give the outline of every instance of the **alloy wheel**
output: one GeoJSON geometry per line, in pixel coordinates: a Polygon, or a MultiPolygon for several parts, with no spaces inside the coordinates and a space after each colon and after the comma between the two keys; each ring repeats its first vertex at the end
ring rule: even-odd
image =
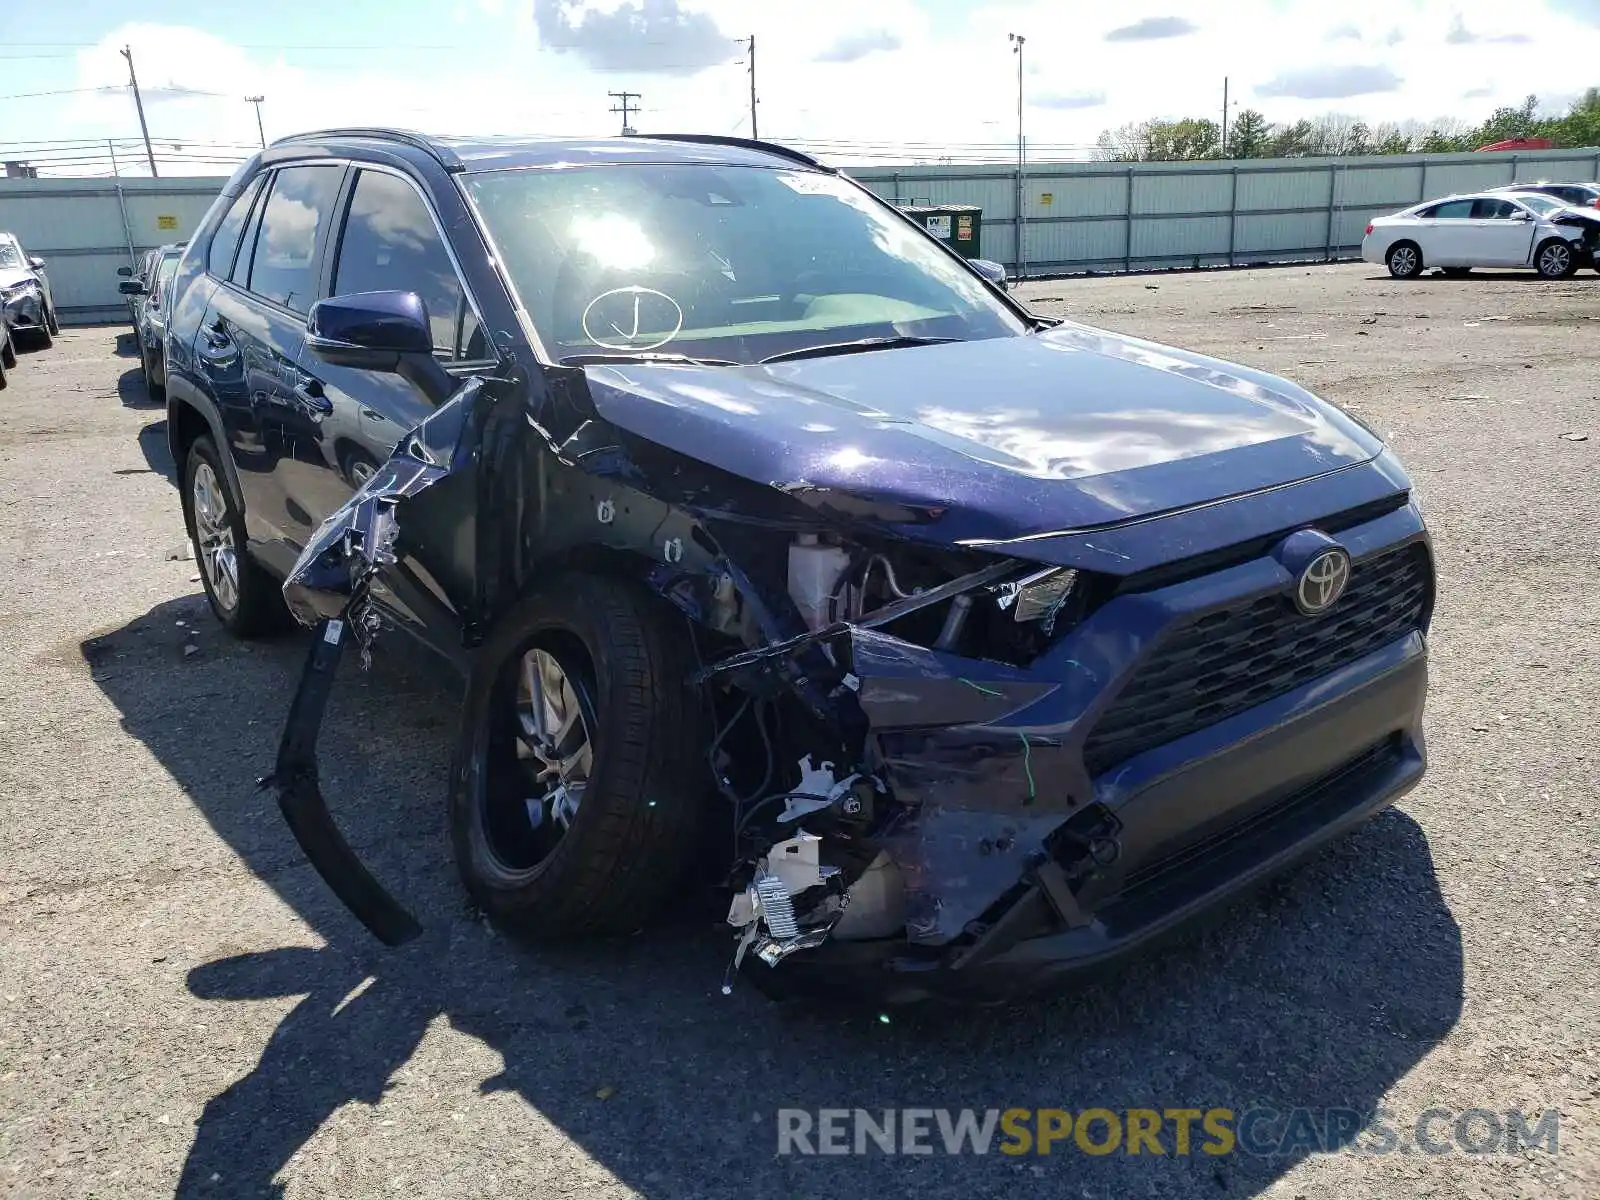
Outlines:
{"type": "Polygon", "coordinates": [[[596,721],[588,677],[572,668],[579,659],[565,651],[536,646],[525,650],[515,664],[514,688],[507,687],[508,698],[514,696],[509,724],[510,777],[497,796],[487,797],[484,830],[490,851],[504,868],[516,874],[535,870],[554,853],[575,821],[590,783],[594,763],[593,740],[596,721]]]}
{"type": "Polygon", "coordinates": [[[239,603],[239,566],[228,499],[210,463],[201,462],[195,471],[191,496],[196,541],[208,585],[219,607],[231,613],[239,603]]]}
{"type": "Polygon", "coordinates": [[[1391,253],[1389,261],[1390,269],[1395,276],[1406,277],[1416,272],[1418,263],[1416,251],[1408,246],[1403,246],[1396,249],[1391,253]]]}
{"type": "Polygon", "coordinates": [[[1570,248],[1560,243],[1551,243],[1540,253],[1538,267],[1540,274],[1552,278],[1564,276],[1570,269],[1572,257],[1570,248]]]}

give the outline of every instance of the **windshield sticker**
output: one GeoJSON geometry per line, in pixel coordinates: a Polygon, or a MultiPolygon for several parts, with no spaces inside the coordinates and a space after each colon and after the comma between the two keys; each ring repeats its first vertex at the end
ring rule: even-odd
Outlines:
{"type": "Polygon", "coordinates": [[[775,178],[795,192],[805,195],[814,195],[833,196],[837,194],[836,186],[830,176],[813,173],[799,173],[779,172],[775,178]]]}
{"type": "Polygon", "coordinates": [[[590,301],[583,311],[581,322],[584,335],[595,344],[609,349],[633,351],[654,349],[673,341],[684,324],[684,313],[678,303],[665,293],[641,286],[629,286],[604,292],[590,301]]]}

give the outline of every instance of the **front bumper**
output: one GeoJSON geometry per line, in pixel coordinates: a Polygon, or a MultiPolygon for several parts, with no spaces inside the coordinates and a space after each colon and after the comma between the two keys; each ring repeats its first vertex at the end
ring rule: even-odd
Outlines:
{"type": "MultiPolygon", "coordinates": [[[[1326,846],[1399,799],[1421,779],[1426,752],[1420,722],[1426,679],[1426,654],[1415,644],[1384,655],[1393,665],[1331,705],[1275,729],[1225,755],[1200,763],[1147,791],[1127,813],[1123,830],[1134,835],[1162,821],[1162,812],[1173,806],[1215,812],[1244,804],[1246,815],[1182,850],[1127,874],[1095,905],[1087,924],[1018,939],[1007,946],[1000,921],[989,928],[997,944],[986,948],[982,937],[937,953],[917,953],[901,939],[866,942],[833,941],[783,961],[768,990],[899,1004],[938,998],[971,1002],[1002,1002],[1047,994],[1106,968],[1165,938],[1326,846]],[[1278,779],[1277,785],[1251,795],[1251,780],[1278,779]],[[1329,770],[1320,769],[1328,756],[1350,755],[1329,770]]],[[[1024,925],[1061,924],[1041,892],[1028,888],[1015,899],[1010,919],[1024,925]]]]}
{"type": "Polygon", "coordinates": [[[6,297],[0,303],[0,309],[6,322],[15,330],[24,330],[42,327],[44,323],[44,314],[42,294],[36,289],[31,289],[6,297]]]}
{"type": "MultiPolygon", "coordinates": [[[[939,997],[969,1001],[1004,1001],[1048,992],[1140,949],[1298,861],[1394,802],[1420,780],[1425,764],[1423,717],[1427,680],[1426,618],[1431,576],[1419,625],[1263,701],[1135,752],[1092,775],[1093,729],[1173,627],[1271,593],[1276,565],[1269,558],[1111,602],[1027,670],[1011,669],[910,648],[857,641],[853,665],[895,795],[911,801],[914,816],[878,839],[906,878],[907,936],[869,943],[834,939],[771,967],[749,966],[764,990],[895,1003],[939,997]],[[1091,862],[1082,848],[1113,830],[1116,856],[1091,862]]],[[[1413,505],[1340,534],[1357,565],[1425,553],[1427,539],[1413,505]]]]}

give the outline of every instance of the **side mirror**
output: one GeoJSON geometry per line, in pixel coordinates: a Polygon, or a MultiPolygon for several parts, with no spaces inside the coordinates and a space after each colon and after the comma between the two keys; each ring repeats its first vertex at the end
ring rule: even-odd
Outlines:
{"type": "Polygon", "coordinates": [[[28,261],[31,267],[36,271],[41,271],[45,270],[46,266],[45,260],[36,256],[31,256],[28,261]]]}
{"type": "Polygon", "coordinates": [[[969,261],[973,269],[985,278],[990,283],[1003,290],[1008,288],[1006,273],[1002,265],[990,260],[974,259],[969,261]]]}
{"type": "Polygon", "coordinates": [[[398,374],[437,406],[455,389],[456,381],[434,358],[432,334],[425,303],[414,291],[378,291],[330,297],[313,305],[307,318],[307,346],[320,360],[334,366],[398,374]]]}
{"type": "Polygon", "coordinates": [[[121,294],[131,296],[137,296],[146,294],[146,289],[140,281],[130,279],[119,282],[118,289],[121,294]]]}
{"type": "Polygon", "coordinates": [[[329,364],[378,371],[396,371],[402,355],[432,354],[432,336],[425,304],[417,293],[406,291],[380,291],[330,297],[313,305],[307,319],[307,347],[329,364]]]}
{"type": "Polygon", "coordinates": [[[118,267],[116,272],[119,277],[128,278],[133,275],[133,268],[129,266],[118,267]]]}

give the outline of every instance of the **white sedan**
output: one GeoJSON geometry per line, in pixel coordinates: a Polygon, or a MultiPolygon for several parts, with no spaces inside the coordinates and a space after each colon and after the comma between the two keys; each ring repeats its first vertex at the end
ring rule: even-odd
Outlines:
{"type": "Polygon", "coordinates": [[[1440,267],[1446,275],[1463,275],[1475,267],[1532,267],[1544,278],[1564,278],[1582,265],[1596,265],[1596,250],[1600,245],[1600,213],[1575,208],[1544,194],[1500,191],[1450,197],[1420,204],[1392,215],[1374,218],[1366,229],[1361,251],[1364,261],[1385,265],[1394,278],[1414,278],[1426,268],[1440,267]]]}

